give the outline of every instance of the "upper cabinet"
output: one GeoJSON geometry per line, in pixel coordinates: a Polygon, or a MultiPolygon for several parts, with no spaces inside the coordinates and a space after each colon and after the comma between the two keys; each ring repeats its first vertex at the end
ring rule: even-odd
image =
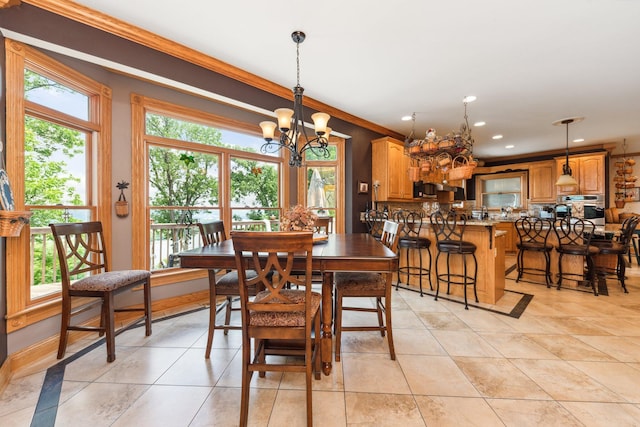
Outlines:
{"type": "Polygon", "coordinates": [[[404,154],[404,143],[391,137],[384,137],[372,141],[372,179],[373,183],[379,182],[378,195],[378,201],[395,200],[406,200],[413,199],[413,182],[409,179],[408,172],[412,160],[404,154]]]}
{"type": "MultiPolygon", "coordinates": [[[[606,152],[581,156],[569,156],[569,165],[572,170],[573,176],[578,182],[578,188],[571,186],[557,188],[557,195],[580,194],[604,194],[606,190],[605,173],[606,152]]],[[[565,158],[556,158],[556,178],[562,174],[565,158]]]]}
{"type": "Polygon", "coordinates": [[[547,161],[535,162],[529,164],[529,199],[531,203],[556,203],[556,188],[555,184],[556,180],[556,162],[552,160],[547,161]]]}

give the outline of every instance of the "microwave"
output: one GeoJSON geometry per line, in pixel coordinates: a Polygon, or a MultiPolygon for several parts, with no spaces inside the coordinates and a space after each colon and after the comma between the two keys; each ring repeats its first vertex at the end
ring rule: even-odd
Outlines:
{"type": "Polygon", "coordinates": [[[592,221],[596,226],[605,225],[605,203],[603,195],[565,195],[558,196],[555,210],[557,218],[562,218],[567,216],[580,217],[592,221]]]}

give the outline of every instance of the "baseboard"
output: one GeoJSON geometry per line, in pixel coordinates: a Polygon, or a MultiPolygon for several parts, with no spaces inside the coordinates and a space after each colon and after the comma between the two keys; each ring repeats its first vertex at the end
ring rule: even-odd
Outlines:
{"type": "MultiPolygon", "coordinates": [[[[0,395],[9,383],[12,377],[18,372],[23,369],[45,361],[49,357],[54,361],[57,354],[58,344],[58,333],[28,347],[9,355],[0,368],[0,395]]],[[[152,302],[152,319],[158,319],[178,313],[191,310],[195,308],[201,308],[208,305],[209,301],[209,290],[188,294],[152,302]]],[[[85,332],[77,331],[69,334],[69,345],[73,343],[96,334],[91,332],[85,332]]],[[[119,319],[116,328],[129,321],[128,317],[135,316],[123,313],[125,316],[119,319]]],[[[85,323],[86,325],[97,324],[98,319],[97,317],[85,323]]]]}

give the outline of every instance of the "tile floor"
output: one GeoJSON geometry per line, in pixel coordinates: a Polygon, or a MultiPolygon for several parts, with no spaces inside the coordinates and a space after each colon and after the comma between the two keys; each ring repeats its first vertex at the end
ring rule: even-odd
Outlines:
{"type": "MultiPolygon", "coordinates": [[[[609,282],[609,295],[596,297],[587,292],[549,289],[541,285],[513,282],[514,272],[508,275],[507,288],[535,295],[519,319],[475,308],[465,311],[460,303],[420,296],[409,290],[394,291],[393,310],[397,361],[390,361],[386,341],[374,332],[344,333],[342,362],[335,364],[332,374],[314,382],[314,424],[320,426],[553,426],[640,426],[640,268],[629,269],[628,294],[623,294],[616,282],[609,282]]],[[[81,354],[93,341],[76,343],[64,363],[52,358],[16,374],[0,399],[0,426],[62,426],[233,426],[238,424],[240,393],[240,335],[232,330],[227,337],[217,331],[211,360],[204,360],[208,311],[203,310],[155,322],[153,335],[146,339],[141,328],[129,331],[117,337],[117,361],[107,365],[103,344],[81,354]],[[53,398],[49,411],[33,416],[39,398],[44,400],[53,398]],[[61,383],[60,393],[45,393],[61,383]]],[[[300,426],[305,424],[304,375],[268,373],[266,379],[254,376],[249,420],[252,426],[300,426]]]]}

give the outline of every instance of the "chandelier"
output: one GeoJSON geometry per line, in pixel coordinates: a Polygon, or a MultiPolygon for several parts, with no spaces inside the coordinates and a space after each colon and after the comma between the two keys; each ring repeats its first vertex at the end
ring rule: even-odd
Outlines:
{"type": "Polygon", "coordinates": [[[410,178],[414,181],[439,182],[447,183],[447,179],[454,180],[470,178],[477,164],[472,155],[474,141],[468,121],[467,108],[467,103],[475,101],[476,96],[467,96],[463,98],[464,110],[464,121],[461,125],[459,131],[455,131],[443,136],[438,136],[434,128],[429,128],[424,139],[414,139],[416,113],[412,113],[411,120],[413,121],[411,133],[405,139],[405,154],[417,163],[409,169],[410,178]]]}
{"type": "Polygon", "coordinates": [[[566,125],[566,156],[565,163],[563,166],[563,172],[556,182],[556,186],[576,186],[579,184],[576,180],[572,175],[572,171],[569,165],[569,124],[579,122],[585,119],[583,117],[573,117],[554,121],[552,124],[555,126],[566,125]]]}
{"type": "Polygon", "coordinates": [[[311,115],[314,125],[315,137],[310,139],[305,130],[303,106],[303,89],[300,85],[300,72],[299,45],[305,40],[306,34],[301,31],[294,31],[291,36],[296,45],[297,83],[293,89],[294,99],[293,109],[281,108],[274,110],[278,123],[264,121],[259,124],[262,129],[265,142],[261,147],[262,153],[273,153],[281,149],[287,149],[290,153],[289,165],[293,167],[302,167],[303,153],[309,150],[317,156],[327,158],[331,155],[327,148],[328,140],[331,130],[327,125],[330,118],[329,114],[318,112],[311,115]],[[280,132],[279,138],[275,139],[274,134],[277,126],[280,132]]]}

